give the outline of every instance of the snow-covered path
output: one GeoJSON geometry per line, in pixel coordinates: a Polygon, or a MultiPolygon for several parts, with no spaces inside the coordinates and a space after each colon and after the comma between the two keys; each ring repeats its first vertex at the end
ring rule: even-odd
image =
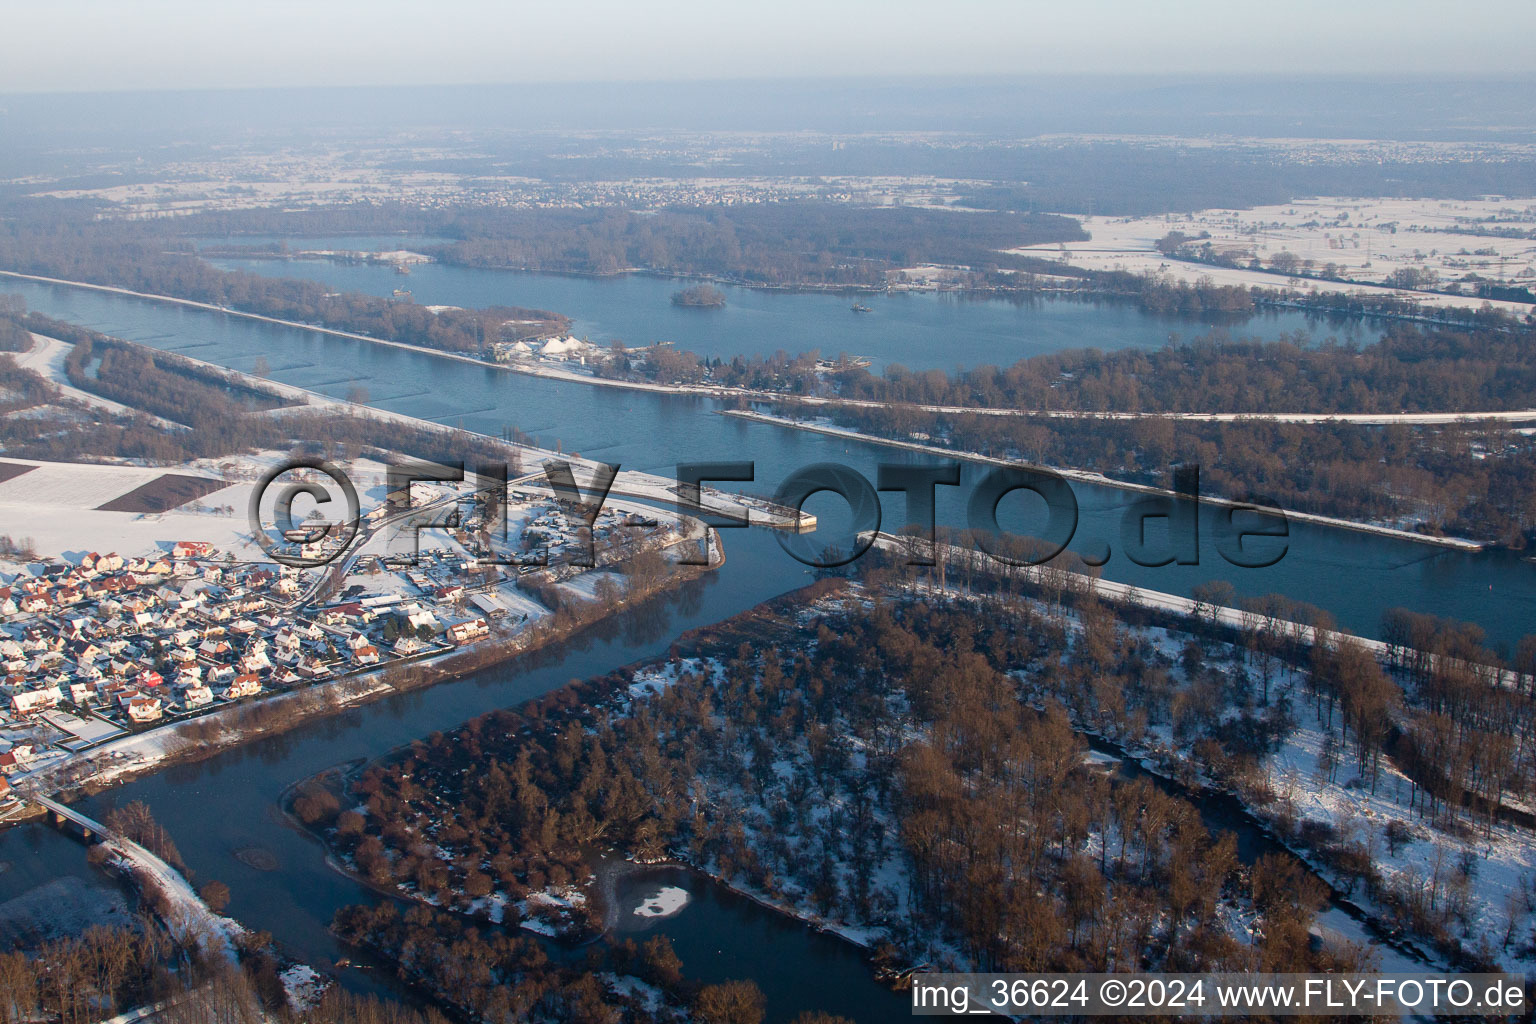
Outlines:
{"type": "Polygon", "coordinates": [[[147,874],[170,902],[166,923],[178,937],[194,939],[210,950],[219,949],[234,958],[233,935],[241,927],[230,919],[216,914],[206,905],[182,874],[156,855],[139,844],[122,836],[91,818],[46,796],[32,795],[29,800],[95,834],[127,863],[147,874]]]}

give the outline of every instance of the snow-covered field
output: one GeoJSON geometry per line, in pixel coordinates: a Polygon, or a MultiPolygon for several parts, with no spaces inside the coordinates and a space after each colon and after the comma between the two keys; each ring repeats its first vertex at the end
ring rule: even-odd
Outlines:
{"type": "MultiPolygon", "coordinates": [[[[1194,237],[1208,231],[1215,250],[1259,257],[1266,265],[1282,251],[1313,262],[1318,270],[1331,262],[1361,285],[1302,279],[1292,287],[1305,292],[1347,291],[1402,295],[1430,306],[1480,308],[1485,299],[1397,291],[1382,284],[1395,269],[1424,268],[1437,272],[1443,282],[1469,273],[1515,285],[1536,286],[1536,240],[1488,237],[1464,232],[1480,219],[1498,217],[1497,226],[1536,229],[1536,199],[1495,199],[1475,201],[1373,198],[1318,198],[1247,209],[1213,209],[1193,213],[1128,218],[1088,217],[1081,220],[1090,240],[1021,247],[1012,251],[1092,269],[1166,274],[1175,279],[1192,282],[1208,276],[1215,284],[1286,288],[1288,277],[1268,272],[1210,266],[1168,259],[1154,245],[1172,230],[1194,237]]],[[[1523,315],[1532,311],[1530,304],[1495,301],[1493,307],[1523,315]]]]}
{"type": "Polygon", "coordinates": [[[259,552],[250,542],[244,513],[253,484],[236,482],[189,505],[163,514],[99,511],[97,507],[169,473],[218,476],[211,462],[159,468],[124,465],[53,464],[6,457],[5,461],[38,467],[0,484],[0,530],[15,539],[30,538],[41,554],[79,555],[91,551],[116,551],[126,556],[158,554],[177,540],[208,540],[223,550],[259,552]],[[218,515],[184,510],[194,504],[204,507],[232,506],[236,515],[218,515]]]}
{"type": "MultiPolygon", "coordinates": [[[[176,541],[207,541],[242,561],[271,561],[250,536],[247,511],[259,475],[288,458],[287,453],[261,452],[235,459],[200,460],[175,466],[153,467],[130,464],[51,463],[0,456],[0,461],[37,467],[0,484],[0,531],[18,541],[28,537],[41,555],[60,555],[71,561],[90,551],[115,551],[126,557],[164,554],[176,541]],[[98,507],[168,473],[225,479],[229,485],[165,513],[105,512],[98,507]]],[[[384,501],[386,466],[361,459],[343,468],[356,485],[364,511],[384,501]]],[[[306,498],[295,503],[295,518],[307,513],[306,498]]]]}
{"type": "Polygon", "coordinates": [[[574,578],[561,582],[559,586],[573,595],[588,601],[596,600],[597,595],[596,591],[600,581],[605,579],[611,582],[621,594],[624,586],[624,578],[618,573],[606,570],[595,570],[582,573],[574,578]]]}
{"type": "Polygon", "coordinates": [[[32,465],[36,468],[0,484],[0,505],[25,508],[29,503],[50,508],[93,509],[164,475],[168,471],[157,468],[120,465],[93,465],[34,462],[30,460],[6,460],[19,464],[32,465]]]}

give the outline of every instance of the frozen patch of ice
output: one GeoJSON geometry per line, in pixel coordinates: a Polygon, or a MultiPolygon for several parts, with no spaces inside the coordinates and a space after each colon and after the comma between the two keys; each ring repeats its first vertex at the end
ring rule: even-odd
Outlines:
{"type": "Polygon", "coordinates": [[[688,904],[690,897],[686,890],[678,887],[668,886],[647,897],[632,913],[636,916],[651,918],[663,918],[672,916],[682,910],[688,904]]]}

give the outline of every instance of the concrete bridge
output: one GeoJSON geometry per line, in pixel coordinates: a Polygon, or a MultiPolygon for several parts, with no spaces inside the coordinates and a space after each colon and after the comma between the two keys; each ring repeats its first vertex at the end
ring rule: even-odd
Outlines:
{"type": "Polygon", "coordinates": [[[71,831],[70,825],[85,840],[96,838],[104,840],[117,840],[121,839],[99,822],[75,810],[48,797],[36,795],[29,799],[47,810],[51,819],[55,825],[66,831],[71,831]]]}

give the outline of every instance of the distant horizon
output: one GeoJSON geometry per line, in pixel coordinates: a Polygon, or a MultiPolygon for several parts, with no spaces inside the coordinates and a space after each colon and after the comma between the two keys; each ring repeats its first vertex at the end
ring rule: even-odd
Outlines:
{"type": "Polygon", "coordinates": [[[952,0],[940,10],[920,0],[784,0],[773,8],[723,7],[696,0],[584,0],[558,8],[483,0],[443,0],[429,11],[407,0],[270,0],[262,4],[206,4],[183,0],[145,0],[129,6],[110,0],[68,0],[56,5],[12,5],[0,49],[0,94],[161,91],[321,86],[754,80],[824,76],[859,78],[897,68],[917,76],[985,76],[1023,73],[1156,74],[1170,71],[1221,74],[1451,76],[1529,74],[1536,7],[1521,0],[1474,0],[1453,12],[1428,0],[1294,0],[1283,9],[1218,0],[1185,0],[1175,5],[1149,5],[1130,0],[1083,0],[1070,7],[1045,3],[952,0]]]}
{"type": "Polygon", "coordinates": [[[403,85],[326,85],[0,93],[0,133],[13,157],[28,149],[107,145],[143,154],[145,146],[197,143],[246,144],[260,137],[354,143],[395,133],[672,132],[819,133],[845,136],[922,133],[1014,139],[1065,135],[1536,143],[1536,74],[1399,74],[1161,73],[1036,73],[1029,74],[788,76],[618,82],[403,85]]]}
{"type": "Polygon", "coordinates": [[[1336,83],[1391,85],[1417,85],[1428,81],[1465,84],[1536,83],[1536,69],[1525,71],[1426,71],[1413,73],[1381,71],[1306,73],[1264,70],[1234,71],[1111,72],[1107,71],[987,72],[965,75],[943,72],[896,75],[877,73],[713,76],[696,78],[683,76],[618,79],[591,78],[559,81],[507,78],[502,80],[286,84],[185,85],[132,87],[119,89],[0,89],[0,100],[59,97],[117,97],[139,95],[184,95],[337,92],[367,92],[525,88],[621,89],[629,87],[650,87],[764,84],[771,85],[959,86],[984,88],[989,85],[1065,82],[1122,83],[1126,85],[1231,82],[1268,82],[1315,86],[1336,83]]]}

